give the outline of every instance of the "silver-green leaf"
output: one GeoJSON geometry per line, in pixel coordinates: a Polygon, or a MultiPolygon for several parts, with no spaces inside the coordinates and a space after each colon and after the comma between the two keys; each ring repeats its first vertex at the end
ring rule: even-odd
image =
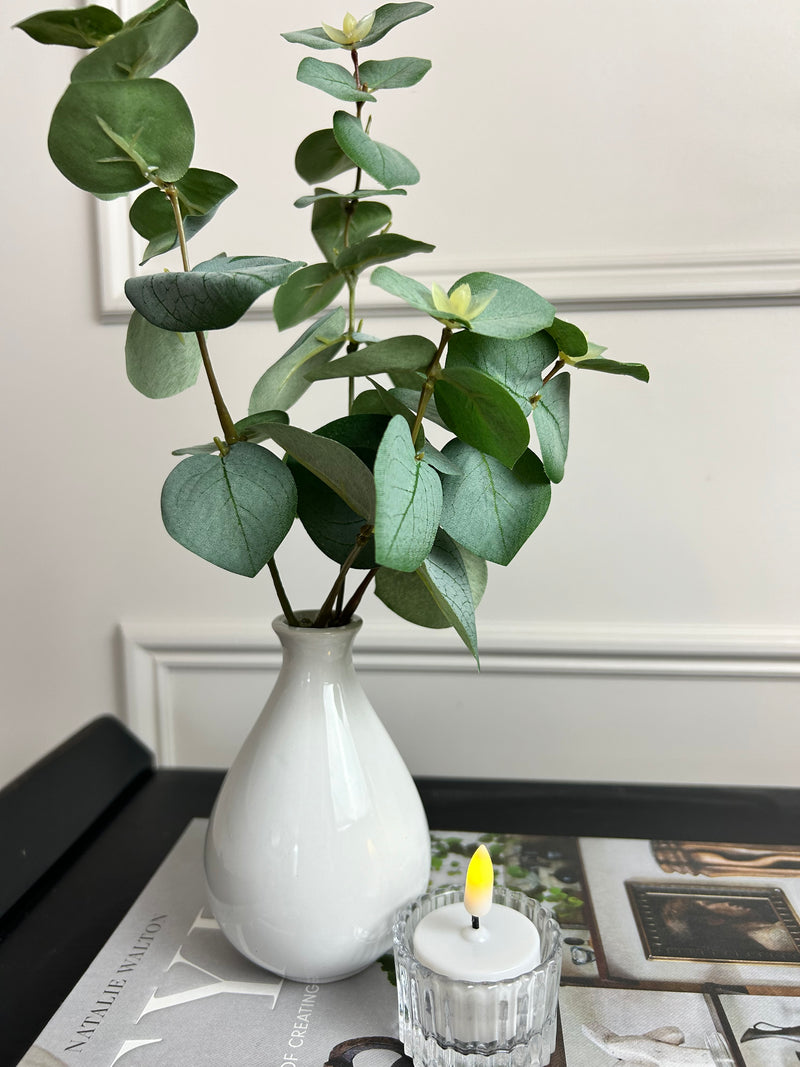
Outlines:
{"type": "Polygon", "coordinates": [[[399,414],[392,417],[387,427],[377,453],[373,472],[375,481],[375,559],[378,564],[403,572],[416,571],[428,556],[438,529],[442,505],[442,491],[439,476],[425,461],[417,459],[406,420],[399,414]]]}
{"type": "Polygon", "coordinates": [[[136,25],[122,28],[119,32],[86,56],[73,68],[71,82],[88,81],[123,80],[150,77],[177,56],[195,37],[198,27],[195,18],[180,0],[164,3],[152,18],[136,25]]]}
{"type": "Polygon", "coordinates": [[[313,87],[318,88],[337,99],[352,102],[376,102],[374,96],[357,88],[353,74],[339,64],[323,62],[312,57],[306,57],[299,65],[297,72],[297,80],[313,87]]]}
{"type": "Polygon", "coordinates": [[[360,65],[360,75],[362,83],[368,86],[370,91],[385,89],[410,87],[418,83],[432,67],[429,60],[412,57],[399,57],[395,59],[380,61],[368,60],[360,65]]]}
{"type": "Polygon", "coordinates": [[[177,181],[189,170],[194,147],[194,125],[188,106],[179,91],[170,83],[157,79],[136,79],[131,81],[80,82],[71,84],[56,105],[49,130],[48,147],[53,162],[67,179],[79,187],[95,194],[120,194],[145,185],[151,173],[165,181],[177,181]]]}
{"type": "Polygon", "coordinates": [[[494,294],[486,307],[468,323],[473,332],[491,337],[514,339],[524,338],[551,325],[555,314],[553,306],[536,292],[518,281],[500,275],[484,272],[479,272],[466,275],[456,281],[449,291],[451,293],[461,285],[468,284],[473,296],[479,298],[483,295],[494,294]]]}
{"type": "MultiPolygon", "coordinates": [[[[453,626],[452,617],[444,613],[418,572],[406,573],[380,567],[376,577],[375,595],[394,613],[415,625],[439,629],[453,626]]],[[[478,608],[487,584],[488,572],[486,561],[474,555],[450,539],[450,543],[458,552],[467,575],[474,607],[478,608]]]]}
{"type": "Polygon", "coordinates": [[[550,485],[540,460],[531,451],[526,451],[511,471],[493,457],[480,453],[464,442],[453,440],[444,447],[443,453],[464,471],[459,477],[443,475],[443,504],[441,525],[457,542],[484,559],[503,565],[510,562],[542,520],[549,506],[551,493],[550,485]]]}
{"type": "Polygon", "coordinates": [[[395,149],[374,140],[363,130],[360,119],[347,112],[337,111],[334,116],[333,123],[334,136],[342,151],[358,166],[387,189],[416,184],[420,179],[419,172],[412,162],[395,149]]]}
{"type": "Polygon", "coordinates": [[[272,257],[237,256],[232,258],[223,254],[197,265],[191,272],[167,272],[131,278],[125,284],[126,295],[135,308],[149,321],[160,328],[181,332],[223,329],[237,322],[259,296],[283,282],[303,264],[272,257]]]}
{"type": "Polygon", "coordinates": [[[127,330],[125,348],[127,376],[132,385],[142,394],[154,400],[173,396],[195,385],[202,363],[202,359],[197,339],[193,333],[184,334],[163,330],[153,325],[134,310],[131,316],[127,330]]]}
{"type": "Polygon", "coordinates": [[[560,373],[553,378],[543,387],[533,410],[533,418],[541,449],[544,469],[551,482],[558,483],[563,479],[569,439],[569,412],[570,378],[569,373],[560,373]]]}
{"type": "Polygon", "coordinates": [[[448,619],[479,664],[475,615],[475,604],[466,568],[458,546],[444,531],[440,530],[429,556],[418,572],[423,582],[442,612],[448,619]]]}
{"type": "Polygon", "coordinates": [[[427,338],[416,335],[394,337],[369,345],[358,351],[344,356],[330,363],[317,367],[306,375],[310,381],[384,373],[396,370],[418,370],[427,367],[436,351],[436,346],[427,338]]]}
{"type": "Polygon", "coordinates": [[[346,316],[343,309],[337,308],[313,323],[292,345],[289,350],[267,369],[255,385],[250,398],[249,409],[251,413],[269,409],[287,410],[303,395],[310,385],[308,374],[334,357],[343,344],[346,316]]]}
{"type": "Polygon", "coordinates": [[[161,501],[162,516],[168,533],[186,548],[219,567],[249,577],[255,576],[272,557],[289,530],[295,518],[297,497],[294,481],[286,466],[273,454],[256,444],[241,442],[232,445],[227,455],[192,455],[181,461],[168,477],[163,487],[161,501]]]}
{"type": "Polygon", "coordinates": [[[271,432],[272,439],[291,456],[335,492],[350,508],[369,522],[373,522],[375,511],[375,490],[372,472],[352,450],[337,441],[296,427],[275,425],[271,432]]]}

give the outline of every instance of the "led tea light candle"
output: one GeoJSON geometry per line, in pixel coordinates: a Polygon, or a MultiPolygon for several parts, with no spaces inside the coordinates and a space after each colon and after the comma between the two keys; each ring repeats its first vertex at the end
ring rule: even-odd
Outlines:
{"type": "Polygon", "coordinates": [[[512,978],[540,964],[540,935],[531,920],[521,912],[501,904],[492,905],[494,873],[491,857],[485,845],[480,845],[468,866],[463,903],[450,904],[433,911],[422,919],[414,932],[413,943],[414,954],[418,961],[433,971],[452,978],[473,982],[488,982],[512,978]]]}
{"type": "Polygon", "coordinates": [[[493,888],[493,868],[489,852],[481,845],[470,862],[464,891],[440,890],[423,895],[398,913],[394,928],[400,1036],[416,1067],[543,1067],[548,1064],[555,1045],[558,988],[561,965],[561,937],[557,922],[539,903],[522,893],[501,887],[493,888]]]}

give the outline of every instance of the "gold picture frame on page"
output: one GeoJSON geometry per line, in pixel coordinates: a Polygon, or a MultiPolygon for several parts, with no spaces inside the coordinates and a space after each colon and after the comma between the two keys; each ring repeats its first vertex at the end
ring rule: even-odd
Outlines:
{"type": "Polygon", "coordinates": [[[774,887],[717,884],[713,886],[627,881],[625,885],[647,959],[748,964],[785,964],[800,965],[800,922],[782,890],[774,887]]]}

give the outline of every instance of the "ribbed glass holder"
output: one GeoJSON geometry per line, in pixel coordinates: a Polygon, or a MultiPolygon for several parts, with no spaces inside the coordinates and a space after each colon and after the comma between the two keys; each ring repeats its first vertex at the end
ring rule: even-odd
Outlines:
{"type": "Polygon", "coordinates": [[[423,895],[397,913],[393,933],[397,981],[400,1040],[416,1067],[543,1067],[548,1064],[556,1042],[558,992],[561,969],[561,933],[557,922],[543,906],[523,893],[496,886],[493,901],[519,911],[532,920],[541,938],[541,964],[509,980],[480,982],[456,980],[431,971],[415,958],[413,950],[414,931],[421,919],[438,908],[463,900],[463,893],[456,890],[440,890],[423,895]]]}

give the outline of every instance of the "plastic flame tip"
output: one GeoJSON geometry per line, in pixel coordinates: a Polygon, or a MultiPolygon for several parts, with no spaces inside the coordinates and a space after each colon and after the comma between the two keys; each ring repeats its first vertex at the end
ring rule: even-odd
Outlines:
{"type": "Polygon", "coordinates": [[[493,863],[489,852],[485,845],[481,844],[472,856],[467,870],[464,901],[465,908],[471,916],[481,917],[487,914],[491,907],[494,878],[493,863]]]}

